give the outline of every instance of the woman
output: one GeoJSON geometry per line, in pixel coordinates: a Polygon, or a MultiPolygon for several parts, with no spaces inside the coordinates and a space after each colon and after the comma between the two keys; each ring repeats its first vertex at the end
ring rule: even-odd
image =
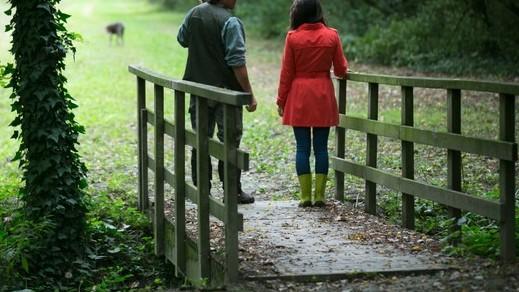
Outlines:
{"type": "Polygon", "coordinates": [[[313,144],[315,159],[315,182],[314,205],[320,207],[325,206],[325,187],[329,164],[327,145],[330,127],[338,125],[338,113],[333,84],[330,75],[330,70],[333,64],[334,75],[345,78],[348,66],[337,31],[327,26],[323,16],[320,0],[294,0],[290,12],[290,30],[287,34],[281,70],[277,101],[279,115],[282,116],[283,124],[292,126],[297,144],[296,157],[296,168],[301,190],[300,207],[307,207],[312,205],[311,193],[312,189],[312,178],[309,161],[311,146],[313,144]]]}

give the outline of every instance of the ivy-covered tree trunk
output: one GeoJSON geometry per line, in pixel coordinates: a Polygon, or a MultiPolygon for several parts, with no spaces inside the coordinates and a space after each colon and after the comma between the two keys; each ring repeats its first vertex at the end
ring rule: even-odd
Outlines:
{"type": "Polygon", "coordinates": [[[6,13],[13,16],[11,22],[6,29],[12,31],[12,46],[11,51],[15,59],[15,64],[6,67],[6,72],[12,76],[7,86],[12,88],[12,110],[17,114],[11,125],[16,128],[13,138],[20,140],[20,147],[15,158],[19,160],[24,182],[21,194],[27,219],[37,221],[47,217],[54,227],[44,242],[38,242],[46,247],[45,252],[30,255],[28,269],[30,273],[45,273],[45,276],[64,276],[77,255],[81,254],[81,241],[85,226],[86,203],[84,197],[84,189],[86,185],[86,169],[77,152],[78,135],[85,131],[74,119],[74,115],[71,110],[77,107],[65,87],[66,79],[63,74],[67,52],[76,53],[72,43],[74,35],[67,32],[64,25],[68,16],[55,8],[59,0],[10,0],[11,7],[6,13]]]}

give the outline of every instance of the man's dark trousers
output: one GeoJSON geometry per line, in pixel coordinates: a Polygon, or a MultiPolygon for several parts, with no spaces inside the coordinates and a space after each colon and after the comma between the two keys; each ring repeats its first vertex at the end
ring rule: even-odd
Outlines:
{"type": "MultiPolygon", "coordinates": [[[[217,104],[209,103],[207,120],[208,124],[208,135],[211,139],[214,135],[215,125],[217,129],[217,137],[219,141],[224,142],[224,136],[223,113],[224,104],[217,104]]],[[[236,120],[236,132],[235,147],[239,148],[243,131],[243,126],[242,121],[243,109],[237,109],[238,113],[236,120]]],[[[196,97],[192,96],[191,99],[189,112],[191,121],[192,129],[196,132],[196,97]]],[[[192,148],[191,160],[192,174],[192,179],[196,187],[197,181],[197,153],[195,148],[192,148]]],[[[223,161],[219,160],[218,165],[218,172],[220,180],[223,184],[224,178],[224,165],[223,161]]],[[[238,179],[238,191],[241,192],[241,169],[238,169],[237,173],[238,179]]],[[[209,162],[209,179],[212,180],[212,166],[209,162]]],[[[210,160],[210,157],[206,158],[210,160]]]]}

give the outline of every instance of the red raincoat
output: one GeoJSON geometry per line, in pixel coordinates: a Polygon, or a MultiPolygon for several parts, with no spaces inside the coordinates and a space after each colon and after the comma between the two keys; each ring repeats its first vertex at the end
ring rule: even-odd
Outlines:
{"type": "Polygon", "coordinates": [[[338,112],[334,89],[330,74],[330,70],[333,64],[335,76],[343,76],[347,73],[348,64],[343,52],[341,41],[336,30],[328,27],[321,23],[305,23],[295,30],[289,31],[286,40],[281,70],[277,101],[277,105],[284,110],[283,119],[283,124],[300,127],[329,127],[338,125],[338,112]]]}

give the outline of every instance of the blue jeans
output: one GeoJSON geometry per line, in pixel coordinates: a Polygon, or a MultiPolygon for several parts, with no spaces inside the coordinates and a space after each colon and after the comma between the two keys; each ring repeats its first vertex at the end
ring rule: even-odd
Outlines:
{"type": "Polygon", "coordinates": [[[329,127],[323,128],[297,127],[293,128],[297,146],[296,151],[296,170],[298,176],[311,173],[309,161],[312,141],[315,157],[315,173],[322,174],[327,174],[329,166],[327,145],[330,129],[329,127]],[[312,140],[312,133],[313,135],[313,142],[312,140]]]}

